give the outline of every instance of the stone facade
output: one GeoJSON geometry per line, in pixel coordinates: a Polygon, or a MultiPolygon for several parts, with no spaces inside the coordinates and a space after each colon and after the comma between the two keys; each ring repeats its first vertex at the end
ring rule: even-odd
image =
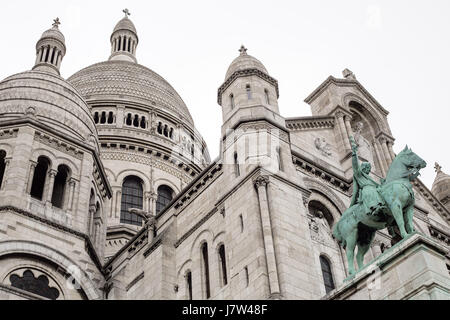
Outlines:
{"type": "MultiPolygon", "coordinates": [[[[109,60],[85,68],[65,80],[58,73],[66,48],[58,19],[39,41],[36,48],[36,64],[33,70],[11,76],[0,83],[0,299],[313,299],[368,298],[364,288],[355,294],[347,292],[344,280],[349,274],[345,253],[332,237],[331,230],[350,203],[352,188],[351,152],[348,136],[353,135],[359,146],[361,160],[372,163],[372,176],[377,180],[384,177],[395,155],[392,147],[395,140],[387,120],[388,112],[365,89],[352,72],[346,69],[342,78],[329,77],[305,100],[311,107],[311,117],[285,118],[279,113],[277,80],[271,76],[262,63],[241,47],[239,56],[232,62],[218,91],[218,102],[222,109],[223,121],[219,156],[211,162],[204,139],[197,131],[188,109],[179,95],[160,75],[137,63],[136,52],[139,40],[136,29],[125,11],[125,17],[116,25],[111,36],[111,55],[109,60]]],[[[419,180],[414,181],[416,230],[435,242],[419,253],[432,265],[430,247],[438,251],[440,281],[448,281],[450,235],[448,202],[450,181],[440,168],[432,192],[419,180]]],[[[392,246],[391,237],[385,232],[378,232],[365,262],[380,258],[392,246]]],[[[440,288],[431,293],[418,292],[414,297],[442,298],[440,288]]],[[[378,297],[397,299],[405,297],[385,291],[378,297]]]]}

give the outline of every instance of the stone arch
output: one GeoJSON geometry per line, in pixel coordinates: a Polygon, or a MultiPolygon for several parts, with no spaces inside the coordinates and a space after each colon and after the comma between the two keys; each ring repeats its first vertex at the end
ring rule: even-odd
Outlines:
{"type": "Polygon", "coordinates": [[[77,267],[81,274],[81,278],[74,277],[80,285],[83,291],[90,300],[96,300],[101,298],[101,296],[97,290],[95,285],[89,277],[89,275],[75,262],[60,252],[46,245],[36,242],[25,240],[11,240],[7,241],[0,242],[0,257],[11,254],[18,253],[28,254],[39,258],[43,258],[57,265],[67,272],[73,270],[74,266],[77,267]]]}
{"type": "Polygon", "coordinates": [[[166,185],[171,188],[174,192],[174,196],[180,192],[176,185],[171,181],[165,178],[159,178],[155,180],[154,181],[154,187],[156,191],[160,185],[166,185]]]}
{"type": "Polygon", "coordinates": [[[196,236],[192,243],[190,252],[191,258],[195,252],[194,250],[200,249],[202,243],[207,242],[211,244],[212,246],[214,236],[212,231],[211,231],[208,229],[204,229],[196,236]]]}
{"type": "Polygon", "coordinates": [[[377,128],[381,131],[384,130],[388,132],[389,132],[389,129],[387,125],[386,121],[383,116],[381,116],[378,110],[365,100],[353,93],[346,93],[342,98],[342,104],[348,109],[350,109],[350,104],[352,101],[356,102],[362,106],[367,113],[368,114],[372,117],[373,117],[374,123],[378,124],[379,128],[377,128]]]}
{"type": "Polygon", "coordinates": [[[31,161],[37,162],[39,157],[42,156],[47,157],[50,162],[49,169],[57,170],[57,161],[56,163],[57,156],[52,152],[46,149],[40,148],[33,150],[33,152],[30,158],[31,161]]]}
{"type": "Polygon", "coordinates": [[[13,148],[10,144],[4,143],[0,143],[0,150],[4,150],[6,153],[6,157],[10,157],[12,156],[13,148]]]}
{"type": "MultiPolygon", "coordinates": [[[[331,202],[338,210],[341,216],[348,207],[330,188],[326,186],[319,182],[307,177],[306,177],[302,179],[304,180],[304,182],[309,190],[314,190],[320,194],[321,194],[331,202]]],[[[337,220],[341,217],[335,217],[337,222],[337,220]]]]}
{"type": "Polygon", "coordinates": [[[67,166],[70,170],[70,177],[78,176],[79,174],[78,169],[79,165],[78,167],[71,159],[64,157],[57,157],[55,161],[55,166],[58,167],[59,165],[63,165],[67,166]]]}
{"type": "Polygon", "coordinates": [[[110,179],[110,182],[114,182],[112,181],[116,182],[117,181],[117,177],[111,169],[105,167],[104,169],[106,174],[107,174],[107,177],[109,177],[114,180],[111,181],[110,179]]]}
{"type": "Polygon", "coordinates": [[[121,186],[122,186],[125,179],[129,176],[135,176],[141,179],[143,183],[143,190],[144,192],[152,190],[151,189],[151,185],[149,180],[148,177],[141,172],[136,170],[130,169],[125,169],[117,174],[117,178],[116,181],[120,187],[121,186]]]}

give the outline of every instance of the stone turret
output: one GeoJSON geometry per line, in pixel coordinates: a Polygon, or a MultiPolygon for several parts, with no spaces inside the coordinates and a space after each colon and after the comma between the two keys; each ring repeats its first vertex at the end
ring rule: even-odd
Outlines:
{"type": "Polygon", "coordinates": [[[437,163],[435,163],[436,178],[435,179],[433,183],[431,191],[446,208],[450,210],[450,176],[442,171],[442,167],[437,163]]]}
{"type": "Polygon", "coordinates": [[[124,9],[125,17],[120,20],[116,25],[114,29],[110,39],[111,43],[111,55],[109,60],[119,60],[133,62],[137,63],[136,54],[136,48],[138,44],[138,38],[136,29],[132,21],[128,17],[130,14],[128,9],[124,9]]]}
{"type": "Polygon", "coordinates": [[[65,40],[64,36],[59,29],[60,22],[58,17],[54,20],[53,27],[44,32],[39,40],[36,45],[36,60],[34,65],[33,70],[49,72],[49,73],[60,74],[60,68],[62,60],[66,52],[65,40]]]}

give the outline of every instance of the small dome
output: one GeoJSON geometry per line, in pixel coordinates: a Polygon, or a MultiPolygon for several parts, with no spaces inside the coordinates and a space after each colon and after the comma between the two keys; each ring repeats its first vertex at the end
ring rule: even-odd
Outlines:
{"type": "Polygon", "coordinates": [[[436,173],[437,173],[431,189],[432,193],[441,201],[447,197],[445,196],[450,196],[450,176],[442,171],[442,169],[440,165],[436,163],[435,166],[436,173]]]}
{"type": "Polygon", "coordinates": [[[42,35],[40,40],[49,39],[54,39],[58,40],[63,44],[65,45],[65,38],[63,34],[60,31],[57,26],[53,26],[53,27],[45,31],[42,35]]]}
{"type": "Polygon", "coordinates": [[[96,127],[88,106],[74,87],[58,75],[46,72],[33,70],[20,73],[10,76],[0,82],[0,115],[3,120],[12,119],[20,119],[26,117],[30,117],[50,128],[74,139],[84,141],[91,141],[92,137],[96,140],[98,137],[96,127]]]}
{"type": "Polygon", "coordinates": [[[239,56],[233,60],[226,73],[225,80],[226,81],[234,72],[242,70],[251,69],[256,69],[261,71],[266,74],[268,74],[268,71],[260,61],[254,57],[246,53],[247,49],[243,46],[241,46],[240,52],[241,52],[239,56]]]}
{"type": "Polygon", "coordinates": [[[113,31],[113,33],[120,30],[127,30],[132,32],[136,34],[137,36],[137,32],[135,27],[132,21],[126,16],[127,17],[122,18],[116,25],[113,31]]]}

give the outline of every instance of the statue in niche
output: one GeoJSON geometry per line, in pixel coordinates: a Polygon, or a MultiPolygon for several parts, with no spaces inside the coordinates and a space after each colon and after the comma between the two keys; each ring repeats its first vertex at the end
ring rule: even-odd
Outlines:
{"type": "Polygon", "coordinates": [[[326,138],[321,138],[319,137],[314,140],[316,148],[321,151],[324,156],[330,156],[332,155],[331,148],[330,144],[327,143],[325,139],[326,138]]]}
{"type": "Polygon", "coordinates": [[[310,220],[309,226],[310,226],[312,240],[317,241],[324,244],[331,243],[333,242],[331,232],[331,228],[322,211],[318,210],[313,214],[310,220]]]}
{"type": "Polygon", "coordinates": [[[360,156],[373,165],[374,165],[373,157],[370,143],[366,140],[362,134],[363,128],[364,130],[364,126],[363,122],[359,121],[360,122],[357,122],[354,129],[353,128],[354,134],[354,140],[359,149],[360,156]]]}

